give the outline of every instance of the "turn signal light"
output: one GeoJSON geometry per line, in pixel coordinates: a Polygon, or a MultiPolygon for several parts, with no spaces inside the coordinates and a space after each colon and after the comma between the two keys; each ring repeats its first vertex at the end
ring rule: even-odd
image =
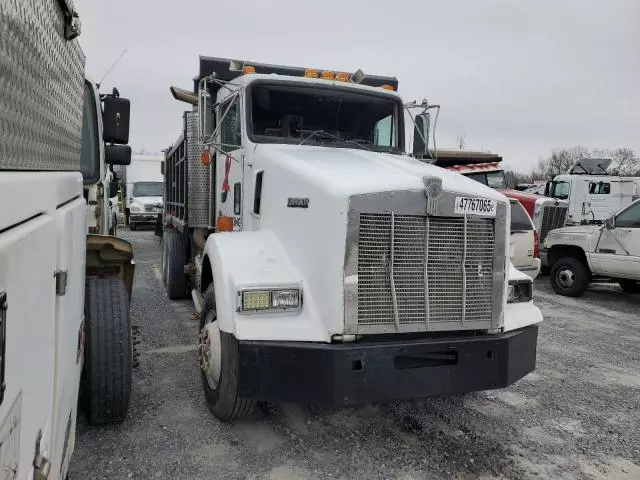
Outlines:
{"type": "Polygon", "coordinates": [[[245,74],[249,74],[256,73],[256,70],[254,66],[246,65],[243,68],[243,73],[245,74]]]}
{"type": "Polygon", "coordinates": [[[333,80],[335,77],[335,76],[334,72],[330,71],[323,71],[321,77],[321,78],[329,80],[333,80]]]}
{"type": "Polygon", "coordinates": [[[216,228],[217,232],[232,232],[233,230],[233,217],[227,216],[221,216],[217,218],[216,224],[216,228]]]}
{"type": "Polygon", "coordinates": [[[201,155],[201,159],[200,157],[201,163],[205,166],[209,166],[211,162],[211,156],[209,151],[204,151],[201,155]]]}
{"type": "Polygon", "coordinates": [[[311,78],[317,78],[319,73],[317,69],[306,69],[304,75],[304,77],[311,78]]]}
{"type": "Polygon", "coordinates": [[[389,90],[393,91],[395,90],[393,86],[392,85],[385,84],[380,87],[386,90],[389,90]]]}
{"type": "Polygon", "coordinates": [[[350,76],[348,73],[340,72],[342,73],[337,73],[335,76],[335,80],[344,82],[348,82],[350,78],[350,76]]]}

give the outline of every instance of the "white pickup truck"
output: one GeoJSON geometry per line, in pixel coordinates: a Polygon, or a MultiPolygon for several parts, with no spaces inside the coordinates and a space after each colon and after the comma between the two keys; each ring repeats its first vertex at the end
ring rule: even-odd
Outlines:
{"type": "Polygon", "coordinates": [[[640,292],[640,200],[637,200],[607,219],[604,225],[586,225],[567,227],[554,230],[546,237],[541,255],[543,259],[551,268],[550,276],[552,286],[558,294],[577,297],[583,294],[594,277],[601,276],[615,279],[624,291],[630,293],[640,292]]]}

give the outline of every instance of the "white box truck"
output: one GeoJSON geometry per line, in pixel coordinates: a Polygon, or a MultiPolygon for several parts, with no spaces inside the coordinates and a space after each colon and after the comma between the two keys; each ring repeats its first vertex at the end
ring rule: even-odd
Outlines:
{"type": "Polygon", "coordinates": [[[78,44],[79,22],[71,0],[8,0],[0,8],[0,194],[0,410],[0,478],[27,480],[65,480],[74,448],[77,407],[82,407],[91,425],[122,421],[127,413],[131,390],[131,371],[135,356],[129,314],[129,302],[133,277],[132,248],[128,242],[106,235],[109,180],[105,164],[126,164],[130,159],[128,140],[129,102],[111,95],[100,98],[94,84],[84,79],[84,56],[78,44]]]}
{"type": "Polygon", "coordinates": [[[161,167],[164,157],[160,156],[133,154],[131,164],[125,167],[123,181],[125,188],[124,194],[125,202],[125,213],[130,230],[135,230],[138,226],[155,224],[159,213],[162,213],[164,187],[161,167]]]}

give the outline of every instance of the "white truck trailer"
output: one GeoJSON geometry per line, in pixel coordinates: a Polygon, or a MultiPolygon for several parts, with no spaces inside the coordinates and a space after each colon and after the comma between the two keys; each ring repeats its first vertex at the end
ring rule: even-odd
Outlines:
{"type": "Polygon", "coordinates": [[[128,307],[133,270],[131,245],[117,238],[96,234],[105,232],[105,162],[126,163],[129,150],[122,144],[128,135],[128,114],[121,107],[129,102],[113,101],[112,97],[101,102],[92,84],[84,79],[84,57],[76,39],[80,24],[71,1],[25,0],[3,2],[0,11],[0,184],[0,416],[0,477],[9,479],[64,480],[74,447],[77,410],[79,403],[91,424],[121,421],[126,414],[130,396],[132,362],[134,358],[128,307]],[[88,236],[88,218],[98,220],[88,236]]]}
{"type": "Polygon", "coordinates": [[[404,107],[394,78],[252,63],[200,56],[200,70],[192,91],[171,87],[174,97],[192,106],[184,115],[184,133],[166,153],[163,249],[163,276],[169,298],[181,298],[191,293],[200,315],[199,356],[204,394],[211,412],[224,421],[248,414],[259,399],[335,406],[505,387],[535,369],[539,310],[532,302],[532,280],[512,267],[509,260],[509,200],[499,192],[458,174],[421,162],[404,154],[404,107]]]}
{"type": "Polygon", "coordinates": [[[125,200],[125,212],[130,229],[134,230],[140,225],[148,225],[155,224],[158,216],[162,211],[164,187],[164,178],[161,171],[161,166],[164,156],[140,155],[134,154],[130,164],[124,168],[124,175],[123,182],[125,186],[124,196],[125,200]]]}

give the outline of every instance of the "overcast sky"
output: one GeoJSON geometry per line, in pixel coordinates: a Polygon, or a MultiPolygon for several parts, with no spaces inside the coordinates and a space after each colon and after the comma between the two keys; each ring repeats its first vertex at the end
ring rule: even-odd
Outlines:
{"type": "Polygon", "coordinates": [[[81,38],[89,75],[97,81],[126,47],[128,51],[103,84],[108,91],[114,85],[132,101],[131,146],[157,152],[173,143],[179,134],[185,104],[172,100],[169,85],[192,88],[191,78],[198,73],[198,54],[270,63],[351,71],[359,68],[368,73],[398,77],[399,91],[406,100],[426,98],[442,105],[437,134],[438,148],[455,147],[457,135],[465,135],[466,149],[482,149],[502,154],[509,167],[525,172],[553,149],[581,144],[591,148],[631,147],[640,153],[640,0],[539,0],[535,1],[465,0],[403,0],[379,1],[331,0],[316,1],[290,0],[250,1],[192,0],[76,0],[83,27],[81,38]]]}

